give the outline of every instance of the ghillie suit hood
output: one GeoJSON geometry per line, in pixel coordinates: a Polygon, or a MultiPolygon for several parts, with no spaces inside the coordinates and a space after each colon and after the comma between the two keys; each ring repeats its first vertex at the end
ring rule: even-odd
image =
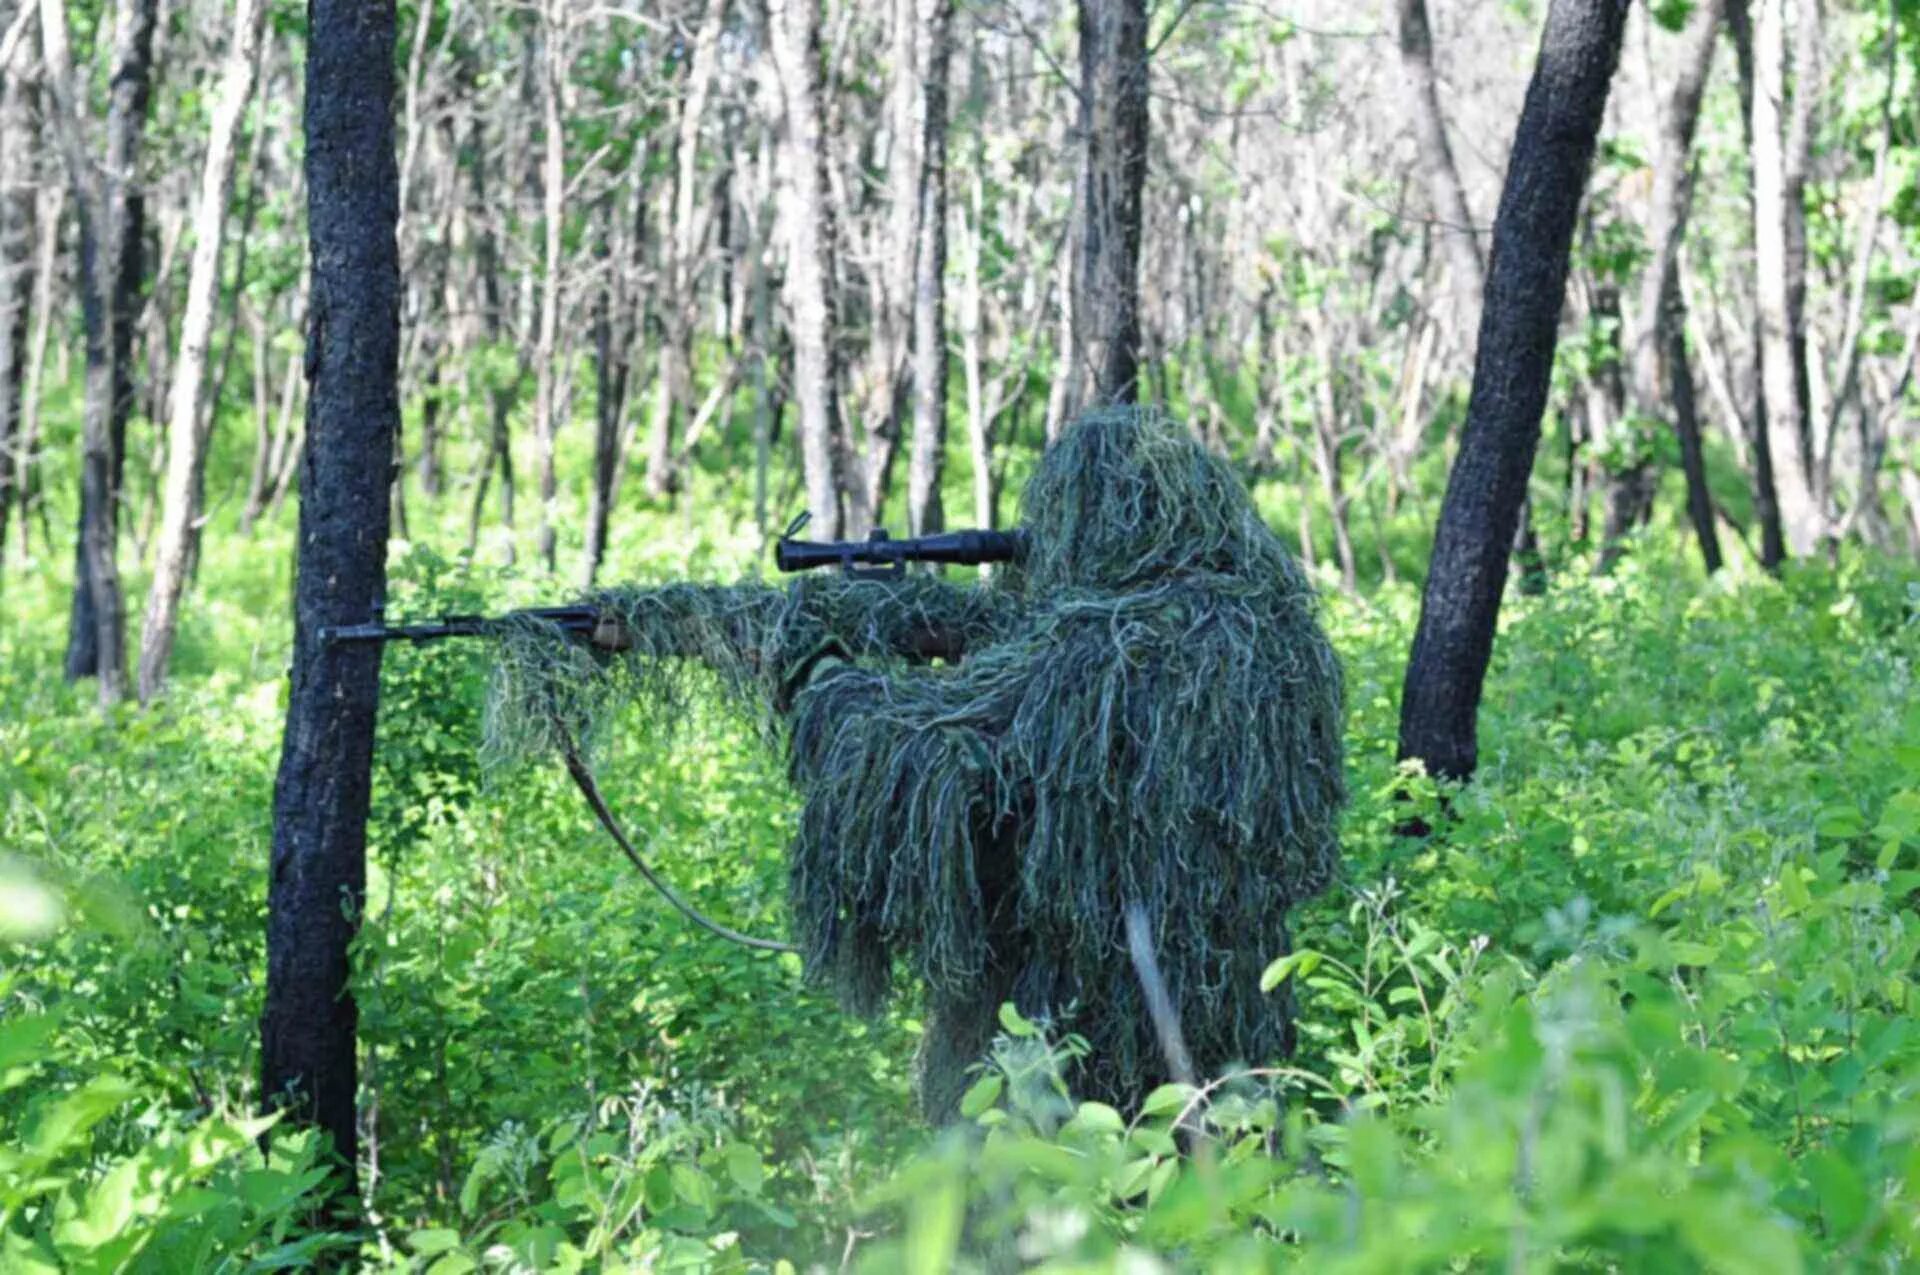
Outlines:
{"type": "Polygon", "coordinates": [[[678,719],[691,661],[716,672],[724,692],[784,741],[803,808],[790,862],[790,904],[809,975],[832,984],[852,1010],[871,1012],[889,992],[896,954],[925,982],[930,999],[921,1093],[930,1115],[947,1115],[988,1043],[1003,999],[1085,1036],[1092,1051],[1077,1081],[1084,1093],[1130,1102],[1164,1075],[1140,984],[1125,952],[1124,912],[1141,904],[1194,1061],[1206,1071],[1283,1056],[1291,1047],[1289,1005],[1257,989],[1263,963],[1286,948],[1286,909],[1325,888],[1335,868],[1342,784],[1342,677],[1303,573],[1260,519],[1233,471],[1162,415],[1127,408],[1083,416],[1048,452],[1022,498],[1027,553],[989,585],[958,589],[921,575],[890,584],[823,575],[784,588],[683,586],[606,592],[593,600],[622,616],[635,645],[609,666],[532,628],[511,640],[495,705],[496,734],[540,738],[542,721],[584,731],[612,704],[638,699],[661,728],[678,719]]]}

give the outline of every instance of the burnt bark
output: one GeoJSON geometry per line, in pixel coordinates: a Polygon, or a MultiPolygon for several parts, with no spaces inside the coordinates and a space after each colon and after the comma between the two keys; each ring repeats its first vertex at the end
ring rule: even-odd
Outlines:
{"type": "Polygon", "coordinates": [[[1144,0],[1079,0],[1081,164],[1077,187],[1070,351],[1075,389],[1064,416],[1068,419],[1087,407],[1137,402],[1141,352],[1139,269],[1149,118],[1149,61],[1146,46],[1147,16],[1144,0]]]}
{"type": "Polygon", "coordinates": [[[1516,533],[1539,436],[1566,289],[1572,235],[1620,46],[1626,0],[1552,0],[1517,130],[1496,220],[1467,419],[1444,499],[1402,696],[1399,756],[1422,761],[1430,773],[1459,780],[1471,776],[1477,762],[1477,712],[1516,533]]]}
{"type": "Polygon", "coordinates": [[[310,0],[305,125],[312,277],[306,370],[310,386],[306,450],[301,481],[292,679],[277,786],[269,893],[267,990],[262,1019],[262,1096],[268,1107],[285,1107],[294,1123],[320,1127],[346,1165],[350,1191],[357,1149],[355,1112],[357,1011],[350,985],[348,950],[365,900],[365,841],[380,663],[379,647],[330,645],[320,637],[324,626],[363,621],[384,595],[392,455],[398,428],[398,180],[392,112],[395,7],[390,1],[310,0]]]}

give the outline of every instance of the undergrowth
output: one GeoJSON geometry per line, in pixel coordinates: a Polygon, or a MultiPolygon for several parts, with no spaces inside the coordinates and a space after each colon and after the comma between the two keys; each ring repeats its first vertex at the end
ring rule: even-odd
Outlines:
{"type": "MultiPolygon", "coordinates": [[[[871,1021],[843,1016],[788,957],[749,953],[692,930],[633,879],[554,767],[488,772],[479,765],[482,658],[456,646],[393,650],[386,666],[367,913],[356,961],[363,1030],[367,1214],[356,1227],[316,1218],[326,1161],[309,1139],[279,1136],[263,1159],[254,1114],[269,808],[287,634],[275,597],[287,532],[259,544],[212,535],[178,689],[157,712],[101,712],[53,678],[65,591],[10,564],[0,673],[0,1270],[272,1270],[326,1260],[417,1271],[589,1269],[1144,1270],[1686,1270],[1903,1269],[1920,1256],[1920,1032],[1912,1025],[1920,853],[1920,590],[1911,571],[1864,559],[1701,583],[1675,544],[1653,541],[1606,581],[1563,570],[1541,598],[1511,598],[1483,712],[1481,776],[1447,798],[1392,765],[1397,688],[1418,596],[1402,584],[1325,602],[1348,674],[1348,787],[1342,870],[1327,896],[1294,914],[1294,954],[1267,969],[1270,988],[1300,996],[1300,1050],[1189,1088],[1158,1089],[1136,1114],[1076,1100],[1058,1081],[1084,1043],[1013,1013],[955,1128],[935,1136],[916,1124],[908,1076],[920,1026],[903,1006],[871,1021]],[[1393,835],[1412,813],[1439,830],[1418,842],[1393,835]]],[[[785,929],[784,854],[796,813],[778,767],[733,718],[695,696],[672,740],[618,721],[602,743],[608,793],[678,886],[723,920],[765,934],[785,929]]],[[[393,614],[532,602],[541,585],[399,550],[393,614]]],[[[662,578],[657,539],[614,578],[662,578]]],[[[754,547],[727,542],[699,575],[722,574],[754,547]]]]}

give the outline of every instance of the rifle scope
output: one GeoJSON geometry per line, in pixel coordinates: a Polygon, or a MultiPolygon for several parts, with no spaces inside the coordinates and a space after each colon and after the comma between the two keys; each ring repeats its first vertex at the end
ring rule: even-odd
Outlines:
{"type": "Polygon", "coordinates": [[[908,561],[965,565],[1012,561],[1020,555],[1023,537],[1019,532],[966,530],[893,540],[884,529],[876,528],[865,541],[815,542],[796,540],[793,535],[805,521],[804,514],[777,543],[775,559],[780,572],[793,572],[838,565],[849,574],[885,576],[900,575],[908,561]]]}

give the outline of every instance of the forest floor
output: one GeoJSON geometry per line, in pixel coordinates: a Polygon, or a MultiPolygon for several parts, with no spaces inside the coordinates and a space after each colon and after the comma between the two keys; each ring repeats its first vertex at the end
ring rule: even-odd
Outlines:
{"type": "MultiPolygon", "coordinates": [[[[1017,1017],[967,1107],[981,1137],[927,1135],[912,1109],[913,997],[872,1022],[850,1019],[800,980],[795,957],[749,953],[690,928],[643,886],[600,835],[557,767],[487,768],[479,757],[487,652],[478,643],[392,650],[385,669],[366,918],[358,951],[368,1219],[352,1238],[312,1225],[315,1151],[282,1137],[269,1164],[252,1149],[266,872],[286,651],[290,516],[252,539],[212,535],[165,703],[104,714],[56,676],[66,601],[64,557],[8,570],[0,658],[0,919],[18,943],[0,946],[0,1265],[10,1270],[296,1266],[330,1247],[396,1269],[840,1266],[893,1271],[1051,1261],[1057,1268],[1411,1270],[1462,1256],[1531,1268],[1742,1269],[1901,1264],[1920,1256],[1920,1042],[1910,998],[1920,935],[1920,575],[1870,558],[1704,582],[1677,540],[1655,539],[1610,580],[1564,571],[1543,597],[1511,599],[1482,715],[1482,772],[1445,815],[1392,765],[1399,681],[1418,597],[1406,583],[1326,596],[1325,616],[1348,669],[1350,780],[1345,880],[1290,921],[1297,952],[1269,975],[1299,985],[1303,1046],[1290,1063],[1198,1093],[1167,1088],[1136,1118],[1059,1096],[1050,1071],[1074,1044],[1017,1017]],[[1422,842],[1393,835],[1409,811],[1440,829],[1422,842]]],[[[794,813],[778,765],[716,709],[667,739],[611,740],[603,770],[610,796],[676,884],[727,923],[762,934],[783,928],[785,843],[794,813]]],[[[506,607],[569,591],[525,573],[460,573],[425,549],[399,550],[389,615],[506,607]]],[[[613,578],[727,574],[757,552],[752,540],[679,514],[638,529],[613,578]]]]}

